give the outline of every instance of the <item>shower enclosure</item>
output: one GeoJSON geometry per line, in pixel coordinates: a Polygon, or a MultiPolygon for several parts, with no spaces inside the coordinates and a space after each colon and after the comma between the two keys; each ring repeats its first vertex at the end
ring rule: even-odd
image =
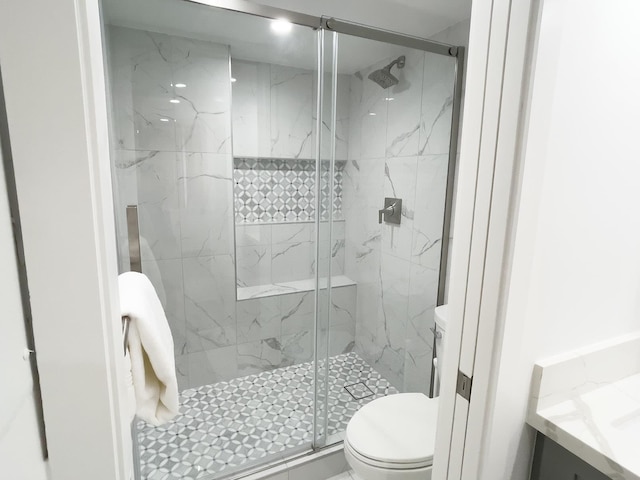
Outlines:
{"type": "Polygon", "coordinates": [[[112,157],[121,271],[130,269],[125,208],[135,206],[138,212],[142,271],[151,279],[165,308],[174,339],[176,367],[181,393],[181,414],[169,424],[157,428],[137,421],[135,431],[141,479],[213,479],[244,471],[342,441],[347,422],[359,407],[380,396],[403,391],[431,393],[433,310],[443,303],[461,80],[462,48],[343,22],[242,3],[242,12],[179,0],[103,1],[111,103],[112,157]]]}

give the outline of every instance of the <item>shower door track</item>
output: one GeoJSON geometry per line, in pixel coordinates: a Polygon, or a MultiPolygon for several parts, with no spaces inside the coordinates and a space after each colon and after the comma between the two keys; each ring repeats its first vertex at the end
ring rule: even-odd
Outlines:
{"type": "Polygon", "coordinates": [[[202,477],[198,477],[198,480],[239,480],[251,476],[255,478],[259,478],[277,474],[279,472],[272,472],[272,471],[284,466],[289,462],[298,461],[308,457],[314,457],[326,452],[327,456],[341,449],[341,441],[333,444],[317,447],[304,448],[302,451],[294,452],[279,459],[263,465],[259,465],[232,472],[227,475],[218,476],[213,474],[202,477]]]}
{"type": "Polygon", "coordinates": [[[254,3],[246,0],[181,0],[186,2],[199,4],[236,12],[272,19],[283,18],[294,24],[309,27],[315,29],[322,29],[382,42],[395,44],[446,56],[457,57],[460,47],[431,40],[420,37],[409,35],[326,16],[320,17],[254,3]]]}

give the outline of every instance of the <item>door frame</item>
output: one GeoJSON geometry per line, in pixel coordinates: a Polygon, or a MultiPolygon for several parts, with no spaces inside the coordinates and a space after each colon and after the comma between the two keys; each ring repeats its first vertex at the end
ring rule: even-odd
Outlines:
{"type": "Polygon", "coordinates": [[[471,20],[457,198],[449,302],[449,329],[447,333],[447,358],[453,359],[445,364],[441,392],[433,476],[434,480],[482,479],[482,460],[488,414],[492,413],[491,404],[495,383],[493,376],[499,367],[496,363],[501,349],[501,335],[504,318],[503,304],[507,294],[507,289],[521,180],[522,134],[526,116],[538,0],[494,0],[490,2],[473,2],[471,20]],[[473,380],[469,401],[456,392],[459,372],[473,380]]]}

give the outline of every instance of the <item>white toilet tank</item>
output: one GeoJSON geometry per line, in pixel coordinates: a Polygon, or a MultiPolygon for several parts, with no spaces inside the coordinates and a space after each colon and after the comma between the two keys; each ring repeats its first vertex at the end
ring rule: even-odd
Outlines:
{"type": "Polygon", "coordinates": [[[445,357],[445,336],[447,328],[448,306],[446,305],[442,305],[435,308],[436,339],[436,371],[437,382],[439,385],[443,369],[443,360],[445,357]]]}

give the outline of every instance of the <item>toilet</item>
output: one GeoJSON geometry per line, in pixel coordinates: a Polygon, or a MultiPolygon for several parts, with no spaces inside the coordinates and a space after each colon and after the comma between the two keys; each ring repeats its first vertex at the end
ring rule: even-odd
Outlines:
{"type": "MultiPolygon", "coordinates": [[[[345,432],[344,447],[345,456],[350,466],[362,480],[430,480],[432,468],[438,409],[438,399],[428,397],[422,393],[400,393],[379,398],[369,403],[356,412],[350,421],[345,432]]],[[[438,379],[442,370],[443,342],[446,329],[447,305],[435,308],[436,336],[436,351],[440,360],[434,363],[438,379]]]]}

